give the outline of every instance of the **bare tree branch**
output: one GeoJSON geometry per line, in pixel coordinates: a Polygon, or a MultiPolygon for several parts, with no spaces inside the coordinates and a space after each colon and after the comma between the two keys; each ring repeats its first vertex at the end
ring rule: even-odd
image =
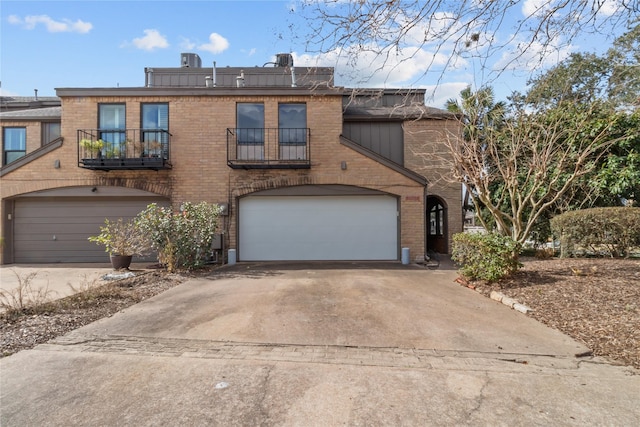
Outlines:
{"type": "MultiPolygon", "coordinates": [[[[530,72],[538,69],[551,54],[563,51],[578,35],[599,34],[611,37],[615,28],[627,28],[640,17],[640,0],[543,0],[518,2],[511,0],[361,0],[355,1],[333,0],[302,0],[301,12],[309,26],[304,34],[307,52],[324,58],[343,59],[346,65],[355,67],[364,56],[373,65],[367,74],[360,77],[358,83],[366,83],[377,73],[382,72],[388,77],[402,68],[407,61],[421,60],[423,72],[416,80],[428,74],[433,75],[439,85],[447,72],[455,69],[467,61],[477,62],[476,77],[483,77],[482,85],[486,85],[507,70],[525,61],[530,72]],[[503,56],[499,66],[495,70],[489,61],[499,55],[503,56]]],[[[351,80],[363,70],[352,69],[351,80]]]]}

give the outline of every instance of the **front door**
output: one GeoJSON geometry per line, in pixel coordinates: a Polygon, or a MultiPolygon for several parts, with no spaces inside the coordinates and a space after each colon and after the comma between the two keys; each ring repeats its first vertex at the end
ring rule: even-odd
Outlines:
{"type": "Polygon", "coordinates": [[[429,196],[427,199],[427,251],[446,254],[448,252],[447,235],[447,210],[443,201],[439,198],[435,196],[429,196]]]}

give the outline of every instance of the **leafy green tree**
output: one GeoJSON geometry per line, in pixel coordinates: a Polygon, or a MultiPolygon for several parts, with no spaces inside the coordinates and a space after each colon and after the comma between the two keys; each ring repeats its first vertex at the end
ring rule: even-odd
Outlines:
{"type": "Polygon", "coordinates": [[[479,137],[478,133],[486,126],[499,127],[504,120],[506,104],[503,101],[496,103],[493,88],[489,86],[481,88],[473,93],[471,86],[468,86],[460,92],[460,102],[456,99],[451,99],[447,100],[445,107],[449,112],[455,113],[460,115],[464,124],[464,135],[465,139],[469,139],[479,137]]]}
{"type": "Polygon", "coordinates": [[[551,69],[530,81],[531,88],[525,96],[526,103],[545,106],[556,106],[565,101],[589,102],[606,97],[608,90],[608,81],[612,70],[609,63],[605,57],[601,57],[591,53],[575,53],[551,69]]]}
{"type": "Polygon", "coordinates": [[[640,109],[631,114],[619,112],[612,115],[612,137],[619,138],[618,142],[612,145],[606,154],[598,164],[594,172],[589,178],[586,184],[589,188],[596,189],[602,203],[592,203],[591,206],[613,206],[621,204],[636,204],[640,198],[640,109]]]}
{"type": "Polygon", "coordinates": [[[640,104],[640,25],[636,25],[626,33],[616,39],[605,54],[599,55],[592,53],[575,53],[547,71],[530,80],[530,89],[526,96],[526,103],[540,105],[558,105],[563,101],[586,102],[592,102],[597,100],[608,103],[615,110],[630,110],[637,109],[640,104]]]}
{"type": "Polygon", "coordinates": [[[607,53],[599,56],[594,54],[573,54],[566,60],[531,81],[531,88],[526,95],[516,95],[521,103],[531,108],[553,108],[569,103],[598,103],[598,112],[593,117],[594,121],[607,120],[611,123],[610,138],[617,140],[600,159],[593,171],[576,182],[575,187],[568,192],[573,196],[563,200],[564,204],[557,209],[563,210],[597,206],[612,206],[634,202],[640,194],[640,110],[640,25],[636,25],[628,32],[615,40],[607,53]]]}
{"type": "Polygon", "coordinates": [[[640,24],[637,24],[634,28],[614,41],[613,46],[607,53],[607,60],[612,65],[612,70],[609,81],[608,94],[609,99],[617,101],[616,105],[631,105],[636,107],[640,106],[640,24]]]}

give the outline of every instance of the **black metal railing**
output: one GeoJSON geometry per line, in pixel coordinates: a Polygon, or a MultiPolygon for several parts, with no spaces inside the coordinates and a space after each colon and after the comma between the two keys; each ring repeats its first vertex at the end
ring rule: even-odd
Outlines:
{"type": "Polygon", "coordinates": [[[243,169],[260,168],[301,169],[310,168],[310,128],[227,128],[227,162],[230,167],[243,169]]]}
{"type": "Polygon", "coordinates": [[[170,144],[171,134],[165,129],[79,129],[77,133],[78,147],[78,165],[83,168],[99,170],[132,169],[138,169],[143,170],[148,169],[155,170],[171,168],[170,157],[170,144]]]}

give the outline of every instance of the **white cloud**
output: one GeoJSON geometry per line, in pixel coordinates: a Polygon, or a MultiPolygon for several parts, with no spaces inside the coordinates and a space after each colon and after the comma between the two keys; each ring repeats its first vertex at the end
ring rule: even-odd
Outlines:
{"type": "Polygon", "coordinates": [[[189,51],[194,50],[196,46],[196,43],[193,42],[187,38],[181,37],[180,47],[184,50],[189,51]]]}
{"type": "Polygon", "coordinates": [[[206,51],[214,54],[224,52],[229,46],[229,41],[219,34],[215,33],[211,33],[209,37],[209,43],[199,45],[198,48],[200,50],[206,51]]]}
{"type": "Polygon", "coordinates": [[[0,96],[5,96],[9,97],[16,96],[20,96],[19,94],[11,91],[5,90],[7,89],[0,88],[0,96]]]}
{"type": "Polygon", "coordinates": [[[522,12],[525,17],[538,16],[543,14],[551,10],[552,6],[553,0],[525,0],[522,5],[522,12]]]}
{"type": "Polygon", "coordinates": [[[72,32],[84,34],[89,32],[94,27],[91,23],[80,20],[72,21],[68,19],[64,19],[60,21],[55,20],[46,15],[33,15],[25,16],[23,19],[15,15],[8,16],[8,23],[15,25],[22,25],[25,29],[32,30],[39,24],[44,25],[48,32],[56,33],[57,32],[72,32]]]}
{"type": "Polygon", "coordinates": [[[155,29],[145,29],[143,37],[133,39],[132,43],[136,48],[148,51],[152,51],[158,49],[167,48],[169,45],[166,38],[162,35],[155,29]]]}
{"type": "Polygon", "coordinates": [[[622,6],[619,0],[605,0],[600,2],[600,7],[597,13],[607,16],[611,16],[618,12],[622,6]]]}
{"type": "Polygon", "coordinates": [[[495,71],[508,70],[533,70],[550,67],[555,65],[567,58],[574,49],[574,46],[569,43],[564,43],[558,38],[543,42],[524,40],[518,37],[514,37],[510,45],[504,47],[504,51],[500,59],[494,64],[493,68],[495,71]]]}
{"type": "Polygon", "coordinates": [[[443,83],[436,85],[430,85],[423,87],[426,89],[425,98],[425,104],[432,107],[445,109],[446,102],[450,99],[455,99],[460,101],[460,92],[471,84],[468,82],[449,82],[447,83],[443,83]]]}
{"type": "Polygon", "coordinates": [[[450,52],[434,52],[423,48],[409,47],[395,50],[389,55],[380,54],[372,50],[351,47],[351,53],[333,51],[318,55],[305,54],[298,56],[294,53],[294,63],[298,66],[334,66],[336,71],[336,85],[360,87],[394,87],[413,86],[429,72],[439,73],[446,67],[451,70],[462,68],[467,63],[463,59],[451,56],[450,52]]]}

